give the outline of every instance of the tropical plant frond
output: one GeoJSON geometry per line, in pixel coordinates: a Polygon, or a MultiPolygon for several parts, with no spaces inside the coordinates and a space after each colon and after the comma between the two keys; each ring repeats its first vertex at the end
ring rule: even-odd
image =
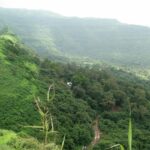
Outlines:
{"type": "Polygon", "coordinates": [[[108,150],[116,147],[120,147],[120,150],[125,150],[123,145],[119,144],[118,144],[111,146],[112,147],[105,149],[108,150]]]}
{"type": "Polygon", "coordinates": [[[23,126],[26,128],[32,128],[43,129],[43,126],[23,126]]]}

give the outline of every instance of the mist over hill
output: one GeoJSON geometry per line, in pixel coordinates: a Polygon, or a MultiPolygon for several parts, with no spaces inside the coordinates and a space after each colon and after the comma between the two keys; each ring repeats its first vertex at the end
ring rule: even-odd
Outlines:
{"type": "Polygon", "coordinates": [[[142,26],[123,24],[116,20],[112,19],[83,18],[71,17],[65,17],[51,12],[30,10],[12,9],[8,9],[0,8],[0,27],[9,26],[14,32],[20,36],[24,43],[25,43],[37,51],[41,55],[47,57],[52,54],[60,56],[87,58],[90,58],[96,60],[119,65],[131,65],[144,67],[148,67],[150,62],[150,28],[142,26]]]}

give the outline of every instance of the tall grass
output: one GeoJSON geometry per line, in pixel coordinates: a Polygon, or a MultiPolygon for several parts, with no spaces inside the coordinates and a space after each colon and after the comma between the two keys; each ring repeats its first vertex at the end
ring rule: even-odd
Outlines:
{"type": "Polygon", "coordinates": [[[129,115],[129,119],[128,132],[128,142],[129,150],[132,150],[132,126],[131,113],[131,106],[129,102],[129,107],[130,111],[129,115]]]}

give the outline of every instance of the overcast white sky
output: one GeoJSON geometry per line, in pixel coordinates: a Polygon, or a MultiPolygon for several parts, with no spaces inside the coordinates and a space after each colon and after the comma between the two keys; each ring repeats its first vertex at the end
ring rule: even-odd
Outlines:
{"type": "Polygon", "coordinates": [[[67,16],[92,17],[107,18],[114,18],[126,23],[133,24],[137,24],[150,26],[150,0],[0,0],[0,7],[22,8],[35,9],[40,9],[49,10],[67,16]]]}

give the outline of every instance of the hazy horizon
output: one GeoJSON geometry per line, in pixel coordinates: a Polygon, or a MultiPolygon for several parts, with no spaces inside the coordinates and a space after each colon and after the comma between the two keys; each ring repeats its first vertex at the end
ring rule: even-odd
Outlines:
{"type": "Polygon", "coordinates": [[[49,11],[60,14],[61,15],[71,17],[71,16],[76,17],[87,17],[102,18],[115,19],[121,22],[129,24],[134,24],[139,25],[150,26],[150,21],[149,17],[150,11],[148,5],[149,1],[147,0],[96,0],[12,0],[0,0],[0,7],[7,8],[19,8],[44,10],[49,11]]]}

